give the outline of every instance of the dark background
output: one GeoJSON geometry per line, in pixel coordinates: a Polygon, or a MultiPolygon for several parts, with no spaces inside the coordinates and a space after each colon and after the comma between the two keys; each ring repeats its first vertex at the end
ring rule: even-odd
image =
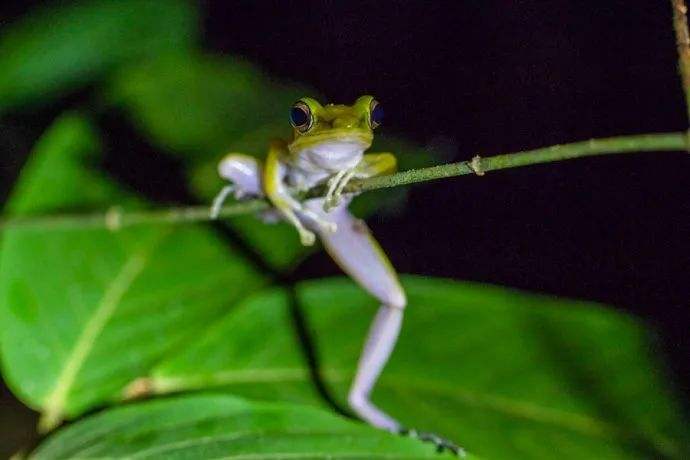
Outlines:
{"type": "MultiPolygon", "coordinates": [[[[256,2],[204,1],[204,45],[208,51],[244,56],[276,78],[310,84],[334,102],[349,103],[362,93],[374,93],[386,109],[385,132],[401,135],[445,153],[444,161],[461,160],[597,137],[688,129],[677,67],[669,1],[484,1],[440,2],[256,2]]],[[[488,173],[485,177],[465,177],[413,186],[404,212],[371,218],[370,226],[400,272],[471,280],[608,303],[643,319],[658,333],[658,351],[668,359],[670,381],[687,397],[690,393],[690,318],[688,276],[690,269],[690,209],[688,189],[690,182],[690,154],[649,153],[593,158],[488,173]]],[[[16,115],[3,120],[0,198],[5,196],[32,143],[57,112],[88,94],[78,94],[72,99],[33,115],[16,115]]],[[[324,254],[311,257],[297,273],[302,277],[318,277],[339,272],[324,254]]],[[[35,2],[6,2],[0,8],[3,23],[27,11],[35,2]]],[[[25,418],[32,417],[5,393],[0,403],[25,418]]],[[[153,174],[154,163],[145,162],[139,175],[153,174]]],[[[159,196],[177,196],[174,183],[159,196]]],[[[131,135],[133,128],[124,123],[114,128],[131,135]]],[[[137,149],[151,148],[135,143],[137,149]]]]}

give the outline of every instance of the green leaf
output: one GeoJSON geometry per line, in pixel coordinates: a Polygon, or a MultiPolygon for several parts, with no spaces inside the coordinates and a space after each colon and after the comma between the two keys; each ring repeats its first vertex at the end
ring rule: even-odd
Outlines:
{"type": "Polygon", "coordinates": [[[126,397],[202,389],[218,385],[224,386],[231,383],[235,391],[245,396],[266,399],[321,404],[321,400],[314,390],[299,341],[294,331],[294,325],[290,310],[290,297],[282,289],[274,288],[253,295],[241,302],[222,319],[218,321],[203,334],[172,355],[168,356],[152,370],[150,375],[132,382],[122,395],[126,397]]]}
{"type": "Polygon", "coordinates": [[[198,13],[190,1],[178,0],[143,1],[139,0],[96,0],[79,2],[73,5],[39,9],[17,23],[5,28],[0,40],[0,111],[54,99],[68,91],[102,76],[117,65],[168,52],[178,52],[190,49],[194,43],[197,32],[198,13]]]}
{"type": "Polygon", "coordinates": [[[252,402],[229,396],[208,394],[153,401],[107,411],[89,418],[63,430],[47,440],[30,458],[43,459],[124,457],[151,458],[183,458],[206,459],[217,458],[240,459],[327,459],[331,460],[360,459],[419,459],[424,458],[447,459],[453,457],[436,453],[433,446],[397,436],[345,420],[330,413],[312,408],[285,404],[252,402]]]}
{"type": "MultiPolygon", "coordinates": [[[[211,233],[199,226],[152,226],[117,230],[114,214],[112,229],[15,229],[4,231],[0,259],[0,343],[4,378],[15,393],[26,403],[43,413],[42,428],[51,428],[65,416],[72,417],[115,397],[126,383],[143,374],[162,356],[224,314],[231,304],[264,283],[263,277],[250,268],[246,261],[211,233]]],[[[133,208],[140,204],[92,167],[100,160],[97,136],[88,121],[77,115],[67,115],[59,119],[42,138],[22,175],[8,208],[14,215],[41,214],[96,207],[102,209],[117,205],[133,208]]]]}
{"type": "Polygon", "coordinates": [[[256,149],[249,149],[247,153],[262,156],[271,137],[281,137],[290,133],[289,123],[284,123],[280,129],[274,129],[276,120],[284,120],[291,103],[310,91],[300,87],[271,84],[269,80],[254,67],[236,59],[194,54],[171,56],[126,67],[115,75],[105,90],[105,98],[111,105],[124,109],[132,118],[141,132],[154,144],[173,153],[179,154],[192,163],[205,159],[217,161],[238,143],[248,138],[259,129],[261,136],[254,136],[256,149]],[[270,130],[260,130],[269,126],[270,130]]]}
{"type": "MultiPolygon", "coordinates": [[[[688,424],[666,383],[663,368],[652,354],[651,337],[640,324],[629,317],[596,304],[545,297],[502,288],[415,277],[402,278],[410,301],[399,343],[373,395],[374,401],[408,426],[444,435],[476,454],[488,458],[518,459],[553,458],[556,451],[559,459],[605,458],[609,459],[688,458],[688,424]]],[[[281,329],[287,328],[285,297],[271,291],[232,311],[211,332],[155,367],[147,384],[153,394],[213,387],[261,399],[286,399],[303,403],[313,399],[306,371],[302,371],[281,329]]],[[[306,282],[299,287],[299,297],[317,345],[322,373],[343,406],[367,329],[378,303],[345,279],[306,282]]]]}

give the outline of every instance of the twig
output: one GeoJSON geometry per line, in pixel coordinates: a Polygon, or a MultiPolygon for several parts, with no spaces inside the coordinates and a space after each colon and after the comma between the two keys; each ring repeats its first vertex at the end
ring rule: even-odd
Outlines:
{"type": "Polygon", "coordinates": [[[678,66],[681,77],[686,103],[686,110],[690,121],[690,34],[688,30],[687,15],[687,7],[684,0],[671,0],[673,13],[673,24],[675,32],[678,57],[678,66]]]}
{"type": "MultiPolygon", "coordinates": [[[[633,135],[585,141],[483,158],[476,156],[472,160],[401,172],[396,174],[354,181],[345,188],[345,192],[357,193],[470,174],[484,174],[490,171],[597,155],[650,151],[687,151],[688,143],[685,133],[670,133],[633,135]]],[[[210,220],[208,206],[189,206],[150,210],[124,211],[115,206],[106,212],[87,214],[32,216],[0,220],[0,230],[17,229],[35,229],[44,230],[101,228],[113,231],[137,225],[166,224],[205,222],[210,220]]],[[[218,218],[225,218],[262,211],[270,208],[270,204],[262,198],[223,206],[218,218]]],[[[319,186],[299,195],[300,199],[319,197],[325,193],[325,186],[319,186]]]]}

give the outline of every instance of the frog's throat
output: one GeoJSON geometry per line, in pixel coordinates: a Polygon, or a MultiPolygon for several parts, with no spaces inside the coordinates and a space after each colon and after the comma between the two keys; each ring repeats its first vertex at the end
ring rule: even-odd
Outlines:
{"type": "Polygon", "coordinates": [[[371,143],[361,138],[347,137],[349,138],[341,138],[319,143],[311,143],[293,151],[292,156],[294,166],[303,171],[316,173],[323,172],[327,172],[331,173],[353,168],[361,161],[364,152],[370,145],[371,143]]]}

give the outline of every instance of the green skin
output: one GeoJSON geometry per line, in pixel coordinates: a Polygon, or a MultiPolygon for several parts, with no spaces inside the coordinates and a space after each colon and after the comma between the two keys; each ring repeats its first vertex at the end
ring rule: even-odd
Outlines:
{"type": "Polygon", "coordinates": [[[365,150],[370,147],[373,139],[373,128],[371,122],[371,106],[375,99],[371,96],[361,96],[352,106],[331,104],[323,106],[317,101],[311,98],[304,98],[299,101],[307,105],[313,117],[312,125],[305,130],[294,128],[294,139],[288,146],[291,156],[296,157],[311,147],[319,145],[327,145],[336,144],[345,140],[353,140],[362,144],[365,150]]]}
{"type": "Polygon", "coordinates": [[[303,98],[293,106],[302,109],[308,116],[308,122],[300,126],[294,126],[294,139],[289,144],[274,142],[271,146],[263,173],[263,182],[266,195],[276,208],[299,232],[302,243],[306,245],[314,244],[315,236],[311,231],[307,230],[295,213],[299,213],[308,219],[317,232],[323,230],[334,232],[338,229],[333,223],[292,199],[290,195],[290,189],[307,189],[318,183],[328,179],[328,190],[323,201],[323,210],[328,211],[339,205],[344,187],[353,178],[364,178],[382,174],[389,174],[395,171],[396,161],[393,155],[386,153],[364,155],[363,152],[371,146],[375,126],[371,118],[372,109],[378,104],[372,96],[361,96],[352,106],[328,104],[324,106],[312,98],[303,98]]]}

